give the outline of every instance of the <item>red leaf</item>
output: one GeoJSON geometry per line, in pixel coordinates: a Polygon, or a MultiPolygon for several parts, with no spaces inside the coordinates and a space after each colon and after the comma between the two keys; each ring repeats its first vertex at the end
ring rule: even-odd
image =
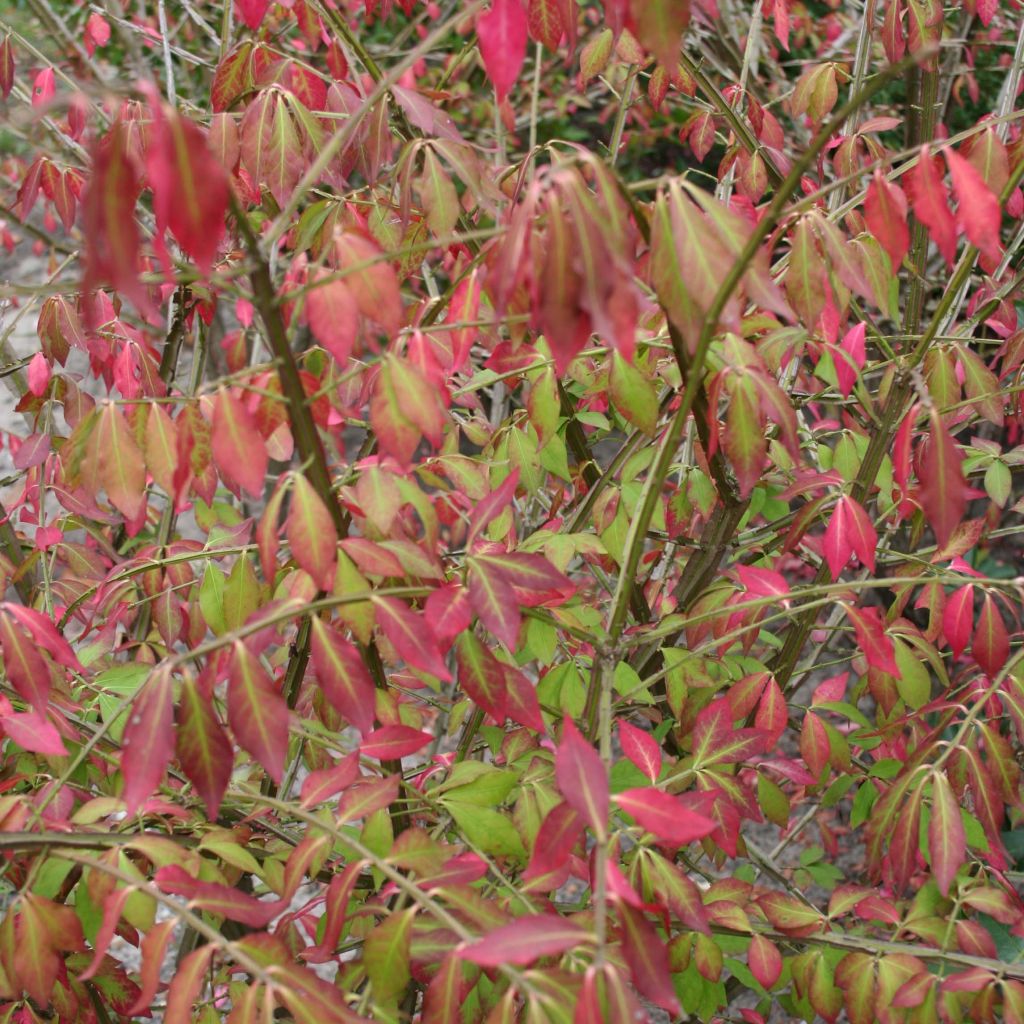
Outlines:
{"type": "Polygon", "coordinates": [[[212,454],[222,478],[229,484],[242,488],[254,497],[260,497],[263,493],[268,463],[268,456],[265,444],[250,414],[235,395],[222,388],[215,397],[211,438],[212,454]]]}
{"type": "Polygon", "coordinates": [[[864,367],[866,360],[865,344],[866,326],[865,322],[859,322],[845,334],[840,347],[832,350],[839,391],[845,398],[849,396],[857,379],[858,371],[864,367]]]}
{"type": "Polygon", "coordinates": [[[287,907],[287,901],[281,899],[269,901],[260,900],[233,887],[217,883],[198,881],[176,864],[160,868],[154,876],[154,881],[163,892],[184,897],[193,906],[220,917],[225,917],[253,928],[263,928],[287,907]]]}
{"type": "Polygon", "coordinates": [[[394,598],[373,596],[373,601],[378,625],[399,656],[411,667],[447,682],[451,679],[436,641],[422,615],[413,611],[403,603],[394,598]]]}
{"type": "Polygon", "coordinates": [[[698,714],[693,731],[693,755],[695,762],[701,766],[719,763],[737,763],[763,750],[767,740],[767,735],[758,729],[744,728],[738,729],[733,726],[731,705],[728,699],[719,699],[712,702],[698,714]]]}
{"type": "Polygon", "coordinates": [[[556,871],[565,864],[583,832],[584,822],[578,812],[567,803],[559,803],[547,814],[538,831],[529,864],[523,876],[524,880],[542,877],[556,871]]]}
{"type": "Polygon", "coordinates": [[[325,895],[325,925],[321,940],[316,947],[308,947],[301,956],[308,962],[326,962],[332,956],[337,945],[347,916],[350,898],[363,868],[362,861],[353,861],[332,877],[325,895]]]}
{"type": "Polygon", "coordinates": [[[122,797],[127,815],[133,815],[143,801],[148,798],[159,785],[174,753],[174,726],[173,681],[168,666],[162,666],[154,671],[134,699],[123,736],[122,774],[124,779],[122,797]]]}
{"type": "Polygon", "coordinates": [[[521,624],[521,614],[518,601],[512,587],[501,573],[490,571],[474,562],[469,574],[469,597],[471,604],[484,626],[510,650],[516,650],[521,624]]]}
{"type": "Polygon", "coordinates": [[[209,273],[223,234],[228,201],[229,188],[224,168],[210,150],[205,133],[194,123],[174,111],[163,109],[161,104],[154,104],[150,142],[146,152],[148,181],[153,191],[153,206],[159,239],[168,228],[181,247],[196,263],[204,275],[209,273]]]}
{"type": "Polygon", "coordinates": [[[652,782],[656,781],[661,769],[661,750],[656,740],[647,732],[640,729],[621,719],[618,724],[619,738],[623,752],[652,782]]]}
{"type": "Polygon", "coordinates": [[[11,740],[26,751],[48,756],[65,756],[68,752],[55,726],[41,714],[37,712],[7,714],[0,722],[3,730],[11,740]]]}
{"type": "Polygon", "coordinates": [[[678,798],[654,788],[634,788],[615,795],[615,802],[644,828],[662,841],[676,845],[685,845],[709,835],[718,827],[716,822],[684,805],[678,798]]]}
{"type": "Polygon", "coordinates": [[[1009,655],[1009,640],[1006,627],[995,600],[991,594],[986,594],[972,643],[972,655],[985,673],[990,676],[995,676],[1006,662],[1009,655]]]}
{"type": "Polygon", "coordinates": [[[362,314],[382,326],[390,333],[396,332],[402,325],[404,313],[399,282],[394,267],[383,259],[380,247],[366,235],[355,231],[347,231],[334,237],[334,259],[338,269],[347,271],[345,281],[362,314]]]}
{"type": "Polygon", "coordinates": [[[108,402],[99,414],[97,425],[90,435],[86,450],[88,467],[82,467],[89,473],[91,481],[86,487],[94,493],[98,484],[106,490],[111,503],[128,519],[135,520],[143,513],[146,505],[146,472],[143,458],[130,427],[118,407],[108,402]]]}
{"type": "Polygon", "coordinates": [[[920,469],[921,484],[920,497],[926,518],[934,531],[940,548],[945,545],[961,522],[966,508],[967,490],[962,471],[963,455],[946,428],[937,410],[932,409],[929,433],[923,444],[920,469]]]}
{"type": "Polygon", "coordinates": [[[555,758],[555,774],[558,787],[567,802],[577,810],[599,839],[603,839],[607,834],[609,806],[609,791],[607,771],[599,755],[583,737],[571,719],[565,719],[561,739],[555,758]]]}
{"type": "Polygon", "coordinates": [[[330,280],[320,283],[319,278],[329,276],[328,271],[320,270],[311,282],[311,287],[306,296],[306,313],[310,328],[317,341],[331,354],[341,367],[346,366],[355,344],[358,328],[358,303],[343,280],[330,280]]]}
{"type": "Polygon", "coordinates": [[[270,5],[270,0],[234,0],[236,10],[246,27],[253,31],[259,29],[270,5]]]}
{"type": "Polygon", "coordinates": [[[0,613],[0,643],[3,649],[4,670],[15,691],[38,711],[42,711],[46,706],[51,690],[51,671],[46,659],[40,651],[38,642],[31,639],[21,630],[16,628],[12,620],[13,606],[10,613],[0,613]]]}
{"type": "Polygon", "coordinates": [[[484,939],[459,949],[459,957],[484,967],[500,967],[508,965],[525,966],[542,957],[559,955],[588,941],[590,937],[589,932],[561,916],[553,914],[540,914],[518,919],[489,933],[484,939]]]}
{"type": "Polygon", "coordinates": [[[755,723],[756,728],[763,731],[769,738],[769,746],[774,745],[788,726],[788,710],[785,698],[775,679],[771,677],[767,682],[756,712],[755,723]]]}
{"type": "Polygon", "coordinates": [[[543,556],[527,552],[511,551],[474,552],[471,563],[478,569],[486,568],[488,575],[498,575],[515,589],[519,603],[529,607],[566,600],[575,593],[576,587],[564,574],[560,572],[543,556]]]}
{"type": "Polygon", "coordinates": [[[1002,217],[998,199],[972,164],[948,146],[944,152],[950,172],[954,191],[958,200],[957,219],[959,226],[973,245],[984,255],[998,261],[1002,252],[1000,233],[1002,217]]]}
{"type": "Polygon", "coordinates": [[[370,422],[383,451],[404,465],[409,464],[424,435],[436,447],[443,435],[446,413],[437,389],[414,365],[389,356],[384,360],[376,376],[370,402],[370,422]]]}
{"type": "Polygon", "coordinates": [[[516,82],[525,59],[528,34],[527,12],[521,0],[494,0],[491,6],[477,21],[477,31],[480,51],[485,70],[495,89],[500,104],[516,82]]]}
{"type": "Polygon", "coordinates": [[[667,947],[643,913],[619,900],[618,912],[622,925],[623,938],[622,951],[630,970],[634,984],[640,993],[651,1002],[674,1015],[682,1012],[672,984],[667,947]]]}
{"type": "Polygon", "coordinates": [[[928,829],[928,845],[933,875],[943,895],[948,895],[956,875],[966,856],[966,838],[959,803],[946,777],[940,770],[932,774],[932,793],[931,816],[928,829]]]}
{"type": "Polygon", "coordinates": [[[737,565],[736,569],[737,577],[741,584],[752,597],[776,597],[783,598],[789,595],[790,591],[789,584],[779,572],[755,566],[737,565]]]}
{"type": "Polygon", "coordinates": [[[174,934],[177,924],[175,919],[157,922],[145,935],[141,945],[140,992],[135,1002],[123,1011],[123,1015],[129,1017],[148,1014],[160,983],[165,952],[174,934]]]}
{"type": "Polygon", "coordinates": [[[468,628],[472,620],[472,612],[466,588],[456,584],[445,584],[432,591],[425,604],[424,611],[440,647],[444,652],[450,648],[454,639],[462,632],[468,628]]]}
{"type": "Polygon", "coordinates": [[[974,589],[972,585],[965,584],[948,597],[943,612],[943,634],[952,651],[954,658],[959,658],[967,646],[973,628],[974,589]]]}
{"type": "Polygon", "coordinates": [[[508,717],[517,723],[541,733],[546,731],[535,687],[523,672],[512,666],[506,666],[505,671],[506,693],[506,709],[508,717]]]}
{"type": "Polygon", "coordinates": [[[232,771],[234,754],[229,738],[215,715],[210,697],[204,693],[192,678],[186,678],[181,693],[177,714],[176,750],[183,769],[206,806],[209,817],[215,819],[232,771]]]}
{"type": "Polygon", "coordinates": [[[752,938],[748,953],[748,962],[751,972],[759,983],[766,989],[770,989],[776,982],[781,974],[783,964],[781,955],[776,945],[763,936],[755,933],[752,938]]]}
{"type": "Polygon", "coordinates": [[[121,122],[117,120],[106,137],[97,143],[93,151],[93,166],[82,200],[82,228],[86,240],[85,273],[82,290],[89,293],[101,285],[110,284],[119,293],[134,303],[145,316],[153,310],[147,290],[139,278],[139,260],[140,240],[134,213],[134,207],[140,191],[140,184],[127,150],[127,132],[121,122]]]}
{"type": "Polygon", "coordinates": [[[953,215],[948,205],[945,188],[931,158],[929,148],[926,144],[922,148],[917,166],[912,173],[914,213],[926,227],[948,265],[952,266],[955,257],[957,233],[953,215]]]}
{"type": "Polygon", "coordinates": [[[709,110],[699,113],[690,126],[687,137],[691,149],[698,162],[702,163],[715,144],[715,127],[714,118],[709,110]]]}
{"type": "Polygon", "coordinates": [[[303,807],[317,806],[325,803],[331,798],[351,785],[359,775],[358,753],[353,752],[340,760],[334,767],[310,772],[302,782],[301,791],[301,803],[303,807]]]}
{"type": "Polygon", "coordinates": [[[336,630],[317,617],[312,617],[311,654],[317,677],[329,702],[343,717],[363,734],[367,733],[373,728],[375,709],[375,686],[356,646],[345,638],[336,630]]]}
{"type": "Polygon", "coordinates": [[[366,818],[375,812],[391,805],[398,797],[400,779],[397,774],[383,778],[366,778],[349,787],[338,804],[337,819],[339,825],[349,821],[366,818]]]}
{"type": "Polygon", "coordinates": [[[44,67],[35,76],[31,97],[33,107],[44,107],[52,101],[55,95],[55,72],[53,67],[44,67]]]}
{"type": "Polygon", "coordinates": [[[169,988],[164,1016],[164,1024],[193,1024],[195,1016],[195,1005],[206,979],[208,966],[215,949],[213,945],[207,944],[195,949],[176,965],[169,988]]]}
{"type": "Polygon", "coordinates": [[[873,572],[875,565],[875,553],[877,546],[877,533],[861,505],[852,498],[844,495],[839,500],[823,539],[823,550],[833,578],[838,579],[851,554],[856,553],[861,563],[873,572]]]}
{"type": "Polygon", "coordinates": [[[800,744],[801,755],[815,779],[820,779],[821,775],[828,763],[831,753],[830,741],[823,722],[816,714],[809,712],[805,714],[801,731],[800,744]]]}
{"type": "Polygon", "coordinates": [[[229,724],[240,746],[254,757],[264,768],[273,781],[280,784],[288,749],[289,708],[257,656],[242,642],[236,640],[231,661],[228,691],[228,718],[229,724]]]}
{"type": "Polygon", "coordinates": [[[894,271],[898,271],[909,249],[910,234],[907,222],[907,205],[905,197],[899,187],[887,182],[881,171],[876,170],[866,193],[864,212],[868,228],[889,255],[894,271]]]}
{"type": "Polygon", "coordinates": [[[528,7],[528,19],[529,33],[531,37],[553,51],[557,49],[564,34],[564,30],[560,0],[529,0],[528,7]]]}
{"type": "Polygon", "coordinates": [[[474,506],[470,519],[468,539],[468,543],[472,544],[480,532],[512,502],[520,477],[520,471],[517,466],[495,490],[490,493],[474,506]]]}
{"type": "Polygon", "coordinates": [[[456,654],[460,685],[478,706],[502,724],[507,717],[529,728],[544,732],[544,724],[535,690],[531,682],[514,666],[501,661],[470,631],[462,633],[456,646],[456,654]]]}
{"type": "Polygon", "coordinates": [[[306,142],[304,128],[300,128],[292,112],[299,101],[293,97],[287,97],[283,90],[277,87],[264,89],[248,106],[240,124],[239,139],[241,166],[251,177],[257,188],[266,186],[279,206],[284,206],[302,175],[306,162],[304,154],[306,142]]]}
{"type": "Polygon", "coordinates": [[[877,608],[858,608],[848,605],[844,605],[847,616],[853,624],[859,648],[864,654],[870,667],[892,675],[899,675],[899,670],[895,660],[895,651],[893,643],[886,633],[877,608]]]}
{"type": "Polygon", "coordinates": [[[292,496],[286,523],[286,534],[292,554],[299,566],[309,574],[318,588],[328,590],[334,582],[337,542],[336,532],[330,512],[316,491],[303,475],[295,474],[292,479],[292,496]]]}
{"type": "Polygon", "coordinates": [[[359,745],[363,755],[381,760],[397,760],[415,753],[431,742],[434,738],[431,734],[403,725],[388,725],[377,729],[368,734],[359,745]]]}

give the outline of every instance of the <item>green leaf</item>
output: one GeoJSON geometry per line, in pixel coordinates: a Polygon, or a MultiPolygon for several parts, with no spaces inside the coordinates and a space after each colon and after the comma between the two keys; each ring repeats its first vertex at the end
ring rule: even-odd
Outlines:
{"type": "Polygon", "coordinates": [[[521,860],[526,860],[526,850],[510,819],[500,812],[471,803],[446,798],[445,805],[455,822],[471,843],[486,853],[495,856],[508,856],[521,860]]]}
{"type": "Polygon", "coordinates": [[[653,385],[635,365],[626,361],[617,351],[613,353],[610,375],[610,392],[612,401],[616,408],[629,423],[649,436],[653,436],[656,431],[659,410],[657,393],[653,385]]]}
{"type": "Polygon", "coordinates": [[[391,913],[366,936],[363,947],[363,961],[373,987],[374,1000],[391,1005],[404,990],[410,979],[410,949],[413,921],[418,908],[410,907],[398,913],[391,913]]]}

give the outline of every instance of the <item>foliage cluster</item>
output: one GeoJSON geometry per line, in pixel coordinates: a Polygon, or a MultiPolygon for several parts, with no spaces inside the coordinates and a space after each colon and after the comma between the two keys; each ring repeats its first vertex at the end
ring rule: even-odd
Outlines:
{"type": "Polygon", "coordinates": [[[659,1011],[677,1021],[1024,1022],[1022,779],[1024,721],[1020,555],[1024,337],[1021,327],[1024,15],[1018,0],[635,0],[124,0],[97,4],[20,0],[0,20],[0,89],[5,115],[0,238],[8,253],[2,375],[13,391],[0,541],[0,885],[0,1022],[338,1022],[627,1024],[659,1011]]]}

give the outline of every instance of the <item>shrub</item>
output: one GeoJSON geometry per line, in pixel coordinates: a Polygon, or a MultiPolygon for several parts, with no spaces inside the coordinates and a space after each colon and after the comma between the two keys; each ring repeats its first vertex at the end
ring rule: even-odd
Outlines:
{"type": "Polygon", "coordinates": [[[975,0],[948,12],[933,0],[833,2],[702,0],[493,0],[444,4],[383,0],[155,0],[99,6],[26,0],[0,22],[0,93],[4,98],[5,382],[12,386],[0,563],[3,909],[0,958],[2,1021],[459,1022],[629,1022],[661,1009],[675,1020],[1024,1021],[1020,750],[1024,728],[1018,478],[1024,333],[1019,328],[1024,33],[1019,3],[975,0]]]}

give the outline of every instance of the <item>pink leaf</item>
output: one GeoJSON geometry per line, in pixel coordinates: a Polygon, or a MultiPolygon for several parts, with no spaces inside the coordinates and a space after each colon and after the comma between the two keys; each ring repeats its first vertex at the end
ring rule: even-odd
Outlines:
{"type": "Polygon", "coordinates": [[[302,474],[295,474],[289,510],[286,521],[286,534],[293,557],[300,567],[310,575],[318,588],[327,589],[334,583],[337,537],[331,514],[317,492],[302,474]]]}
{"type": "Polygon", "coordinates": [[[236,640],[231,663],[228,690],[228,722],[240,746],[254,757],[276,783],[280,783],[287,754],[290,711],[287,704],[257,656],[242,642],[236,640]]]}
{"type": "Polygon", "coordinates": [[[711,834],[718,827],[716,822],[684,805],[678,798],[654,788],[634,788],[616,795],[615,802],[645,829],[664,842],[676,845],[685,845],[711,834]]]}
{"type": "Polygon", "coordinates": [[[285,900],[262,901],[233,887],[216,883],[198,881],[176,864],[160,868],[153,878],[159,888],[166,893],[182,896],[192,905],[212,914],[234,920],[253,928],[263,928],[288,905],[285,900]]]}
{"type": "Polygon", "coordinates": [[[482,940],[460,949],[459,955],[464,959],[484,967],[501,967],[507,965],[525,966],[544,956],[556,956],[589,940],[589,932],[561,916],[553,914],[540,914],[521,918],[490,933],[482,940]]]}
{"type": "Polygon", "coordinates": [[[787,597],[790,591],[789,584],[779,572],[755,566],[737,565],[736,570],[738,579],[751,597],[787,597]]]}
{"type": "Polygon", "coordinates": [[[681,1010],[672,982],[667,946],[642,912],[620,901],[617,905],[623,933],[622,952],[629,966],[634,984],[640,993],[651,1002],[674,1015],[680,1014],[681,1010]]]}
{"type": "Polygon", "coordinates": [[[839,348],[832,351],[839,391],[844,397],[848,397],[857,379],[858,371],[864,367],[866,359],[865,342],[866,326],[864,322],[859,322],[846,333],[839,348]]]}
{"type": "Polygon", "coordinates": [[[525,59],[528,34],[527,12],[521,0],[494,0],[490,8],[476,21],[480,52],[485,69],[495,89],[499,103],[503,100],[517,80],[525,59]]]}
{"type": "Polygon", "coordinates": [[[162,780],[164,773],[174,754],[174,728],[173,681],[169,670],[160,667],[153,673],[133,701],[123,736],[122,774],[124,779],[122,797],[129,815],[134,814],[140,804],[152,794],[162,780]]]}
{"type": "Polygon", "coordinates": [[[769,940],[763,936],[755,933],[752,938],[748,954],[748,964],[754,977],[764,988],[769,989],[775,984],[781,974],[783,964],[781,955],[777,947],[769,940]]]}
{"type": "Polygon", "coordinates": [[[446,650],[450,647],[456,636],[469,627],[472,620],[472,612],[466,588],[454,583],[443,585],[432,591],[425,604],[425,614],[428,621],[441,649],[446,650]]]}
{"type": "Polygon", "coordinates": [[[919,220],[925,225],[947,264],[952,266],[955,255],[957,234],[953,215],[948,205],[945,188],[930,155],[929,147],[925,144],[921,151],[918,164],[912,173],[914,211],[919,220]]]}
{"type": "Polygon", "coordinates": [[[317,278],[329,276],[327,272],[320,270],[314,280],[306,299],[306,312],[309,325],[314,337],[331,354],[341,367],[346,367],[355,343],[358,329],[358,303],[343,280],[336,280],[320,283],[317,278]]]}
{"type": "Polygon", "coordinates": [[[920,465],[921,488],[920,499],[926,518],[934,531],[940,547],[945,545],[961,522],[966,509],[967,491],[962,469],[963,456],[936,410],[931,410],[930,429],[924,442],[920,465]]]}
{"type": "Polygon", "coordinates": [[[648,732],[644,731],[624,720],[618,722],[619,738],[624,753],[653,783],[657,778],[661,769],[661,751],[657,742],[648,732]]]}
{"type": "Polygon", "coordinates": [[[931,816],[928,829],[928,846],[933,874],[942,894],[947,896],[966,855],[966,838],[959,803],[945,775],[939,770],[932,774],[932,795],[931,816]]]}
{"type": "Polygon", "coordinates": [[[42,352],[37,352],[30,361],[27,372],[27,378],[29,389],[32,395],[39,397],[45,394],[49,384],[51,375],[49,363],[42,352]]]}
{"type": "Polygon", "coordinates": [[[373,727],[375,708],[375,689],[374,684],[357,648],[337,631],[317,617],[312,618],[311,656],[317,677],[330,704],[349,722],[362,733],[368,733],[373,727]]]}
{"type": "Polygon", "coordinates": [[[255,31],[260,27],[270,5],[270,0],[234,0],[236,10],[244,23],[250,30],[255,31]]]}
{"type": "Polygon", "coordinates": [[[404,725],[389,725],[376,729],[366,736],[360,745],[360,749],[364,756],[384,760],[397,760],[415,753],[431,742],[434,738],[431,734],[404,725]]]}
{"type": "Polygon", "coordinates": [[[843,509],[846,520],[846,534],[849,545],[858,558],[861,564],[873,572],[875,568],[875,556],[878,540],[877,533],[866,512],[856,500],[848,496],[842,496],[839,503],[843,509]]]}
{"type": "Polygon", "coordinates": [[[844,605],[846,613],[854,627],[858,646],[867,660],[869,666],[892,675],[899,675],[899,669],[895,659],[895,651],[893,643],[886,633],[878,608],[858,608],[848,605],[844,605]]]}
{"type": "Polygon", "coordinates": [[[988,676],[995,676],[1006,662],[1009,655],[1009,640],[1006,627],[995,600],[991,594],[986,594],[978,620],[977,627],[972,642],[972,654],[980,667],[988,676]]]}
{"type": "Polygon", "coordinates": [[[965,584],[948,597],[943,612],[943,634],[952,651],[954,658],[959,658],[966,648],[971,635],[973,624],[974,590],[972,585],[965,584]]]}
{"type": "Polygon", "coordinates": [[[223,479],[242,488],[255,498],[262,495],[269,460],[265,444],[249,412],[234,394],[222,388],[214,399],[214,409],[211,439],[213,457],[223,479]]]}
{"type": "Polygon", "coordinates": [[[450,681],[451,677],[434,637],[422,615],[415,612],[402,602],[394,598],[374,596],[373,600],[378,626],[398,654],[410,667],[434,676],[443,681],[450,681]]]}
{"type": "Polygon", "coordinates": [[[907,203],[903,192],[895,185],[888,182],[880,171],[876,170],[866,194],[864,212],[868,228],[889,255],[894,271],[898,271],[909,249],[910,235],[907,219],[907,203]]]}
{"type": "Polygon", "coordinates": [[[334,767],[311,772],[302,782],[301,791],[301,805],[307,807],[324,804],[331,798],[351,785],[358,776],[359,770],[358,754],[353,752],[340,760],[334,767]]]}
{"type": "Polygon", "coordinates": [[[583,737],[571,719],[565,719],[561,739],[555,758],[555,774],[558,787],[565,799],[583,818],[600,839],[607,835],[609,804],[609,790],[607,772],[604,764],[597,752],[583,737]]]}
{"type": "Polygon", "coordinates": [[[958,200],[957,219],[959,226],[973,245],[983,254],[993,260],[998,260],[1002,252],[1000,233],[1002,217],[998,199],[972,164],[949,147],[944,152],[950,172],[954,191],[958,200]]]}
{"type": "Polygon", "coordinates": [[[49,756],[65,756],[68,752],[55,726],[42,715],[36,712],[10,714],[3,718],[0,723],[7,736],[26,751],[49,756]]]}
{"type": "Polygon", "coordinates": [[[538,830],[530,862],[523,876],[525,880],[542,877],[558,870],[567,860],[583,832],[584,822],[578,812],[567,803],[559,803],[549,812],[538,830]]]}
{"type": "Polygon", "coordinates": [[[50,103],[55,95],[55,72],[53,67],[46,67],[37,73],[34,81],[31,98],[32,106],[37,107],[43,107],[50,103]]]}

